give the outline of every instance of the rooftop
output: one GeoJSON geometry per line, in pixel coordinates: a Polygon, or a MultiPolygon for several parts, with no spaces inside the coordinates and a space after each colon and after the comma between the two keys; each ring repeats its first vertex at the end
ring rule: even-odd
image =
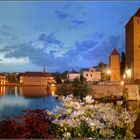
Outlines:
{"type": "Polygon", "coordinates": [[[114,48],[111,54],[112,55],[120,55],[117,50],[118,49],[114,48]]]}
{"type": "Polygon", "coordinates": [[[73,74],[75,74],[80,73],[75,70],[73,70],[68,73],[73,74]]]}
{"type": "Polygon", "coordinates": [[[34,77],[51,77],[51,74],[47,72],[26,72],[22,75],[24,76],[28,76],[31,77],[29,76],[34,77]]]}

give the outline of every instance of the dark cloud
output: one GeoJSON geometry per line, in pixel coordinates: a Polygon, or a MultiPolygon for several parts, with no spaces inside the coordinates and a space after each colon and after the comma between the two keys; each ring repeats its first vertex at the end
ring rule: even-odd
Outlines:
{"type": "Polygon", "coordinates": [[[43,41],[45,46],[50,45],[48,44],[53,44],[60,45],[62,47],[63,46],[63,42],[59,40],[55,37],[54,38],[54,33],[52,33],[48,35],[44,34],[40,34],[38,38],[39,41],[43,41]]]}
{"type": "Polygon", "coordinates": [[[86,23],[85,21],[79,20],[72,20],[72,23],[76,26],[82,25],[86,23]]]}
{"type": "Polygon", "coordinates": [[[75,49],[71,50],[68,52],[67,53],[67,57],[72,59],[76,59],[74,60],[79,61],[79,69],[80,67],[84,67],[86,66],[85,62],[84,65],[81,60],[86,60],[88,64],[92,65],[90,66],[98,64],[101,60],[102,61],[106,63],[108,63],[109,59],[109,56],[113,49],[113,48],[117,48],[117,49],[120,53],[123,49],[123,38],[120,37],[122,36],[113,35],[111,36],[110,36],[106,39],[103,40],[99,38],[97,40],[97,35],[95,38],[89,39],[83,40],[85,41],[77,42],[75,44],[75,49]]]}
{"type": "MultiPolygon", "coordinates": [[[[10,58],[14,57],[17,58],[28,57],[31,62],[36,65],[41,66],[41,67],[45,65],[52,71],[56,71],[71,70],[72,68],[79,69],[82,67],[86,67],[88,66],[90,67],[97,64],[101,61],[106,62],[108,62],[109,58],[109,56],[114,47],[121,51],[123,46],[123,39],[119,36],[110,36],[106,39],[99,39],[100,35],[96,36],[89,39],[90,38],[88,38],[82,41],[77,41],[75,42],[75,46],[71,48],[68,52],[61,57],[56,57],[54,51],[46,52],[42,49],[35,46],[30,42],[26,43],[8,46],[3,47],[5,48],[0,49],[0,52],[4,52],[5,54],[5,58],[10,58]]],[[[43,41],[45,40],[46,42],[46,36],[47,35],[43,34],[39,36],[39,40],[43,41]]],[[[50,43],[55,42],[55,41],[50,40],[50,43]]]]}
{"type": "Polygon", "coordinates": [[[58,10],[56,10],[55,12],[55,16],[56,15],[58,19],[63,20],[69,17],[70,15],[68,13],[58,10]]]}

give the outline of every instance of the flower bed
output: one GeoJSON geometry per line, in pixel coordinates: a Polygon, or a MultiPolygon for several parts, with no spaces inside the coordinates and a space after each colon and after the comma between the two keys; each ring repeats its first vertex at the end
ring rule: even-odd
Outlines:
{"type": "Polygon", "coordinates": [[[86,96],[88,97],[83,98],[83,101],[74,99],[72,95],[70,95],[66,97],[62,97],[61,99],[63,103],[63,108],[57,107],[53,112],[51,115],[54,119],[53,120],[53,124],[55,124],[57,129],[56,129],[55,133],[57,138],[66,138],[64,139],[73,138],[97,138],[95,139],[102,138],[123,138],[130,139],[134,137],[135,136],[132,130],[134,126],[134,123],[136,119],[136,115],[135,112],[126,110],[125,108],[122,108],[122,101],[118,101],[116,106],[115,106],[111,103],[97,103],[93,100],[91,96],[86,96]]]}

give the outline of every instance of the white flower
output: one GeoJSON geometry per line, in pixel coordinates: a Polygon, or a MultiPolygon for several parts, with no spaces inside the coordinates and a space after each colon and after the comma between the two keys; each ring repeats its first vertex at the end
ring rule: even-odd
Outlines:
{"type": "Polygon", "coordinates": [[[71,138],[71,134],[69,132],[65,132],[63,135],[64,138],[67,139],[71,138]]]}
{"type": "Polygon", "coordinates": [[[110,138],[114,136],[114,131],[110,129],[106,128],[107,129],[102,129],[100,130],[100,134],[105,138],[110,138]]]}
{"type": "Polygon", "coordinates": [[[122,105],[123,103],[123,101],[117,101],[117,105],[122,105]]]}
{"type": "Polygon", "coordinates": [[[84,99],[86,103],[91,104],[94,102],[94,99],[92,99],[92,96],[86,96],[84,99]]]}

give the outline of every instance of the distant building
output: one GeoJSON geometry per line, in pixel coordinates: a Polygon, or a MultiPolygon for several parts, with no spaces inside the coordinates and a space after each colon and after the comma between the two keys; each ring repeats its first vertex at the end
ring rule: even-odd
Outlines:
{"type": "Polygon", "coordinates": [[[0,74],[0,86],[4,86],[5,85],[5,81],[6,77],[2,74],[0,74]]]}
{"type": "Polygon", "coordinates": [[[20,83],[23,85],[36,85],[47,86],[49,84],[55,83],[55,81],[53,77],[50,73],[46,72],[26,72],[21,76],[20,77],[20,83]]]}
{"type": "Polygon", "coordinates": [[[73,70],[67,74],[68,80],[71,81],[72,81],[77,78],[80,79],[80,73],[74,70],[73,70]]]}
{"type": "Polygon", "coordinates": [[[140,79],[140,8],[139,8],[136,13],[132,16],[128,22],[125,27],[126,37],[126,70],[129,70],[129,76],[131,76],[132,80],[135,80],[140,79]]]}
{"type": "Polygon", "coordinates": [[[110,79],[112,81],[120,81],[121,80],[120,71],[120,55],[116,49],[117,48],[114,48],[110,56],[110,72],[111,70],[110,79]]]}
{"type": "Polygon", "coordinates": [[[84,78],[86,78],[87,81],[91,82],[96,81],[100,81],[101,79],[101,72],[96,70],[95,68],[81,68],[81,70],[80,71],[84,78]]]}

